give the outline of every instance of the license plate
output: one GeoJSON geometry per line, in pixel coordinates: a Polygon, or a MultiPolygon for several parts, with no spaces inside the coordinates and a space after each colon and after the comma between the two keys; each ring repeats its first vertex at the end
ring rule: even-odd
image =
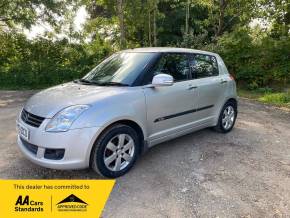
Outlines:
{"type": "Polygon", "coordinates": [[[25,127],[19,123],[17,124],[18,128],[18,132],[20,136],[28,141],[29,139],[29,132],[28,128],[25,127]]]}

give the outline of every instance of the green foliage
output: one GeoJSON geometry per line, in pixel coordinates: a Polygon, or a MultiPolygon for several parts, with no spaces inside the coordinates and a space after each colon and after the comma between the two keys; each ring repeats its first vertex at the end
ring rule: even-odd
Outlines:
{"type": "MultiPolygon", "coordinates": [[[[290,103],[290,94],[288,93],[273,93],[275,94],[270,94],[264,95],[264,96],[259,98],[260,100],[261,101],[267,103],[281,104],[285,104],[290,103]]],[[[290,107],[290,104],[289,105],[290,107]]]]}
{"type": "Polygon", "coordinates": [[[260,101],[265,103],[269,103],[281,106],[290,106],[290,93],[284,92],[286,93],[281,93],[267,94],[259,98],[260,101]]]}
{"type": "Polygon", "coordinates": [[[66,10],[66,6],[69,4],[73,4],[75,2],[72,0],[64,0],[60,1],[50,0],[29,0],[31,1],[25,0],[0,0],[0,24],[3,23],[10,27],[13,27],[20,24],[25,27],[30,27],[38,21],[47,22],[54,25],[57,23],[57,17],[58,17],[64,14],[66,10]]]}
{"type": "Polygon", "coordinates": [[[124,30],[125,43],[127,48],[153,46],[168,46],[192,48],[217,52],[221,55],[240,86],[253,90],[267,91],[271,90],[283,90],[289,86],[290,76],[290,4],[285,0],[278,1],[264,0],[166,0],[123,0],[124,28],[120,28],[119,12],[116,0],[34,0],[30,1],[24,0],[0,0],[0,87],[18,87],[36,88],[48,86],[68,81],[82,76],[95,66],[99,61],[115,50],[120,49],[120,29],[124,30]],[[38,23],[51,24],[52,30],[44,36],[29,40],[23,35],[21,28],[28,28],[38,23]],[[85,6],[88,13],[88,19],[85,24],[83,32],[73,29],[75,12],[79,6],[85,6]],[[249,27],[249,23],[257,18],[261,19],[269,24],[267,28],[249,27]],[[56,37],[59,33],[66,36],[62,39],[56,37]]]}
{"type": "Polygon", "coordinates": [[[264,103],[270,104],[272,105],[285,107],[290,108],[290,95],[289,91],[281,92],[275,92],[270,88],[266,88],[268,87],[264,88],[259,88],[255,90],[240,89],[239,87],[238,92],[238,96],[241,97],[250,99],[258,101],[264,103]]]}
{"type": "Polygon", "coordinates": [[[245,86],[250,89],[256,89],[260,87],[271,86],[275,86],[286,87],[290,80],[290,42],[289,37],[282,37],[278,39],[272,37],[268,35],[259,39],[251,37],[252,30],[248,28],[241,28],[233,31],[233,32],[225,34],[218,40],[217,45],[213,50],[214,50],[221,54],[229,69],[230,73],[234,75],[241,85],[245,86]]]}
{"type": "Polygon", "coordinates": [[[102,41],[96,40],[89,44],[77,44],[70,43],[65,39],[58,41],[54,41],[42,38],[38,38],[32,41],[28,40],[24,35],[15,33],[13,34],[0,34],[0,40],[2,44],[2,48],[0,51],[0,87],[27,88],[37,88],[49,86],[73,80],[82,76],[90,70],[102,59],[111,53],[111,47],[102,41]]]}

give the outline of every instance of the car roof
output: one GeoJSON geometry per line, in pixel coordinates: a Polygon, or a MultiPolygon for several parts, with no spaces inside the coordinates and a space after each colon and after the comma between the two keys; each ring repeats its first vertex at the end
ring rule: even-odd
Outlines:
{"type": "Polygon", "coordinates": [[[206,51],[191,49],[184,48],[166,47],[146,47],[144,48],[137,48],[124,50],[121,52],[144,52],[163,53],[196,53],[212,55],[216,56],[218,54],[206,51]]]}

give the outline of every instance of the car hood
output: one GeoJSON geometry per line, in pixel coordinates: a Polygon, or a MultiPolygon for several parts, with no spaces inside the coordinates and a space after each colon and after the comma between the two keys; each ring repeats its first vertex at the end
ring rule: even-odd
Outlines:
{"type": "Polygon", "coordinates": [[[125,90],[125,88],[121,87],[86,85],[70,82],[47,89],[40,92],[31,97],[27,102],[24,107],[27,111],[38,116],[47,118],[51,118],[58,112],[64,108],[70,106],[80,104],[92,104],[99,100],[106,98],[110,96],[116,95],[125,90]]]}

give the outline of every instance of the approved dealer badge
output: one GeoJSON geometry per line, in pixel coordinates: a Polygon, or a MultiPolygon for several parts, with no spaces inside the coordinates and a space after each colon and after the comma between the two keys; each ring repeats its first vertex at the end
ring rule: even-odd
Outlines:
{"type": "Polygon", "coordinates": [[[79,198],[77,197],[73,194],[71,194],[63,200],[58,203],[57,204],[57,209],[60,211],[87,211],[87,206],[88,204],[79,198]]]}
{"type": "Polygon", "coordinates": [[[29,218],[34,217],[40,218],[45,217],[52,217],[56,218],[60,217],[77,218],[85,217],[88,218],[93,217],[95,218],[100,216],[103,209],[115,182],[114,180],[0,180],[0,194],[1,192],[0,205],[1,217],[8,218],[20,217],[25,217],[29,218]]]}

